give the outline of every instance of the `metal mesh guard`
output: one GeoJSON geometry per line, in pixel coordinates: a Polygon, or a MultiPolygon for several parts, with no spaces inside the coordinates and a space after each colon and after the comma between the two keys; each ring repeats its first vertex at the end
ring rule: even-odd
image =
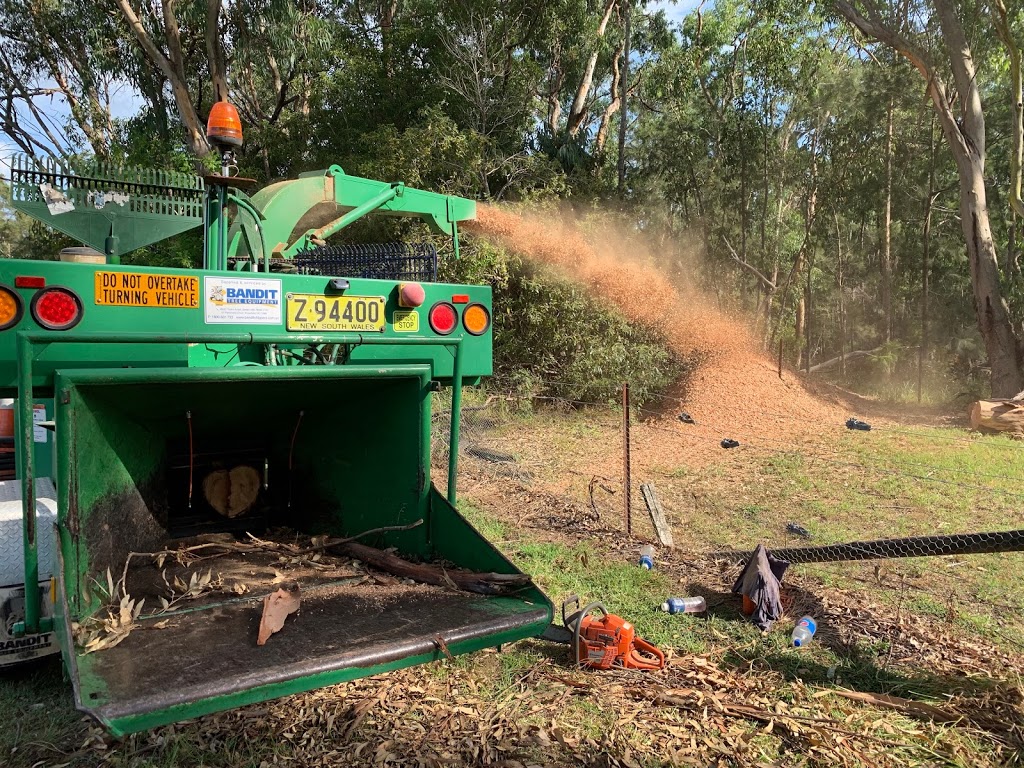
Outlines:
{"type": "Polygon", "coordinates": [[[384,243],[380,244],[355,244],[326,246],[301,253],[292,261],[301,274],[326,275],[338,277],[431,282],[436,280],[437,268],[437,251],[431,243],[384,243]]]}

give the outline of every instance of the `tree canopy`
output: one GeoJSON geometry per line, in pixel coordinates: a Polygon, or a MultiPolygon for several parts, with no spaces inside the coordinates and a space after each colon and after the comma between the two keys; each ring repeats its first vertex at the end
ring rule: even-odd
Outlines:
{"type": "MultiPolygon", "coordinates": [[[[664,262],[705,287],[724,308],[749,314],[766,348],[807,370],[846,374],[848,352],[903,383],[922,373],[979,377],[991,371],[994,393],[1009,396],[1024,388],[1024,301],[1020,265],[1020,42],[1024,37],[1024,9],[998,0],[840,0],[810,5],[792,0],[719,0],[703,3],[677,23],[669,20],[670,5],[640,0],[136,0],[0,0],[0,111],[6,144],[32,154],[90,154],[137,164],[184,168],[213,163],[202,129],[212,101],[228,96],[238,107],[247,133],[240,172],[266,182],[336,163],[354,173],[495,201],[560,200],[583,211],[601,205],[662,246],[664,262]],[[132,95],[127,116],[114,109],[119,93],[132,95]]],[[[4,210],[6,256],[25,230],[4,210]]]]}

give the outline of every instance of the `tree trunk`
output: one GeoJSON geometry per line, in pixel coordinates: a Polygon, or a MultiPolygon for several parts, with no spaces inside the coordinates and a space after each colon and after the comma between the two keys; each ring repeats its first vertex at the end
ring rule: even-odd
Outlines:
{"type": "Polygon", "coordinates": [[[960,208],[974,291],[974,303],[980,330],[986,346],[991,373],[991,386],[993,395],[999,396],[1014,395],[1024,387],[1024,377],[1021,370],[1021,353],[1019,340],[1011,323],[1007,304],[1001,292],[997,254],[989,222],[984,181],[984,159],[963,155],[956,159],[960,174],[961,199],[960,208]]]}
{"type": "MultiPolygon", "coordinates": [[[[603,111],[600,120],[595,142],[598,152],[603,151],[607,141],[611,120],[615,113],[619,111],[622,103],[622,95],[627,86],[626,81],[622,78],[620,61],[623,57],[625,49],[625,40],[612,58],[612,80],[610,91],[612,98],[603,111]]],[[[625,119],[624,113],[621,119],[625,119]]],[[[625,125],[621,121],[619,125],[625,125]]]]}
{"type": "Polygon", "coordinates": [[[812,351],[811,344],[812,323],[811,319],[813,294],[812,293],[812,276],[814,260],[814,250],[812,249],[809,256],[806,276],[805,289],[805,326],[804,349],[804,361],[805,369],[809,371],[812,351]]]}
{"type": "Polygon", "coordinates": [[[922,240],[922,280],[921,303],[921,336],[918,359],[918,389],[917,394],[918,404],[922,402],[923,378],[923,368],[927,353],[928,339],[928,316],[931,223],[932,213],[935,197],[934,187],[935,179],[935,152],[934,117],[929,126],[929,166],[928,191],[926,200],[922,240]]]}
{"type": "Polygon", "coordinates": [[[1013,280],[1019,275],[1018,232],[1018,221],[1019,219],[1015,210],[1011,209],[1007,238],[1007,248],[1005,260],[1004,274],[1007,280],[1013,280]]]}
{"type": "Polygon", "coordinates": [[[1024,434],[1024,403],[1001,400],[983,400],[973,403],[969,412],[970,422],[972,429],[977,429],[1024,434]]]}
{"type": "MultiPolygon", "coordinates": [[[[809,251],[812,247],[811,241],[812,231],[816,215],[819,136],[820,128],[828,122],[830,116],[828,112],[815,130],[810,145],[811,160],[809,186],[805,208],[804,237],[796,258],[791,278],[800,276],[807,261],[809,251]]],[[[801,343],[806,331],[808,290],[803,290],[798,303],[795,324],[795,337],[797,348],[797,369],[804,363],[802,352],[809,354],[809,346],[804,348],[801,343]]]]}
{"type": "Polygon", "coordinates": [[[632,7],[631,2],[626,4],[624,24],[624,40],[622,49],[620,109],[618,142],[617,171],[617,191],[620,199],[625,198],[625,178],[626,164],[625,160],[626,140],[628,124],[628,99],[630,55],[631,51],[631,23],[632,7]]]}
{"type": "Polygon", "coordinates": [[[883,217],[883,239],[881,255],[881,295],[883,310],[883,340],[888,343],[892,338],[893,323],[891,235],[891,229],[893,147],[893,123],[894,101],[890,96],[887,111],[887,126],[885,152],[885,197],[883,217]]]}
{"type": "Polygon", "coordinates": [[[185,128],[187,145],[196,157],[204,157],[212,151],[205,135],[205,128],[195,109],[185,80],[179,28],[175,17],[173,0],[167,0],[161,5],[165,28],[164,32],[169,54],[163,52],[150,36],[128,0],[116,0],[118,6],[146,55],[169,82],[179,115],[185,128]]]}
{"type": "Polygon", "coordinates": [[[803,367],[803,341],[805,332],[806,316],[806,294],[802,289],[796,307],[794,328],[794,332],[796,348],[796,367],[798,370],[803,367]]]}
{"type": "Polygon", "coordinates": [[[379,23],[382,45],[382,56],[386,76],[390,78],[394,73],[392,43],[394,20],[398,10],[398,0],[383,0],[379,10],[379,23]]]}
{"type": "MultiPolygon", "coordinates": [[[[595,50],[589,59],[570,110],[567,122],[567,129],[569,134],[574,137],[579,133],[586,119],[588,95],[593,84],[594,75],[599,55],[595,50]]],[[[604,9],[602,17],[596,32],[598,40],[603,38],[617,0],[607,0],[604,9]]]]}
{"type": "Polygon", "coordinates": [[[546,122],[549,133],[553,136],[558,132],[562,109],[560,96],[565,77],[561,64],[561,42],[556,40],[552,53],[552,61],[548,75],[548,88],[546,96],[547,104],[547,118],[546,122]]]}
{"type": "Polygon", "coordinates": [[[206,30],[205,39],[211,80],[213,87],[213,102],[229,100],[229,92],[227,76],[227,69],[220,29],[220,13],[222,0],[207,0],[206,23],[206,30]]]}
{"type": "Polygon", "coordinates": [[[838,212],[835,212],[835,218],[837,238],[837,267],[836,276],[838,303],[838,312],[840,339],[840,371],[842,375],[846,376],[846,346],[847,340],[846,313],[844,295],[844,268],[842,246],[842,232],[838,212]]]}

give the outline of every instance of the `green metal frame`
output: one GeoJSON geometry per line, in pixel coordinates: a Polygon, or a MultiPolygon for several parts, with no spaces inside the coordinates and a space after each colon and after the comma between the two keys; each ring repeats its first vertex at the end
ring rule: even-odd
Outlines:
{"type": "MultiPolygon", "coordinates": [[[[25,275],[78,295],[84,312],[80,323],[68,331],[44,331],[28,311],[15,327],[0,333],[0,394],[16,396],[16,465],[22,486],[25,613],[14,634],[57,631],[81,707],[118,735],[216,711],[537,635],[551,622],[553,607],[532,583],[507,596],[460,598],[451,603],[450,627],[465,627],[437,649],[418,635],[397,659],[383,638],[401,637],[402,624],[366,628],[359,664],[298,645],[298,662],[254,687],[227,665],[213,686],[197,678],[178,690],[153,677],[148,688],[160,696],[139,695],[134,677],[111,677],[93,655],[78,656],[69,627],[102,609],[103,598],[91,588],[92,580],[129,547],[165,537],[169,527],[160,510],[177,502],[167,484],[185,427],[170,414],[187,413],[190,456],[193,413],[198,412],[214,446],[222,431],[265,447],[270,475],[287,459],[286,503],[280,511],[301,530],[350,535],[377,528],[381,508],[406,523],[417,514],[427,525],[379,536],[378,545],[480,571],[519,572],[457,512],[456,506],[462,387],[492,373],[492,333],[439,335],[428,327],[428,308],[459,293],[490,308],[490,287],[427,283],[418,332],[399,329],[399,283],[352,277],[341,290],[329,277],[271,273],[272,259],[292,259],[369,214],[419,218],[433,233],[451,236],[456,258],[459,253],[459,222],[476,217],[474,201],[344,174],[338,165],[272,185],[247,198],[225,174],[211,177],[25,160],[15,181],[15,207],[104,252],[111,266],[19,261],[0,263],[0,282],[28,307],[37,288],[17,288],[14,277],[25,275]],[[287,305],[294,295],[369,297],[382,309],[381,333],[288,332],[287,305]],[[34,480],[43,473],[55,477],[58,497],[57,603],[54,619],[41,616],[34,480]],[[117,266],[120,254],[203,224],[205,271],[117,266]],[[431,394],[441,382],[452,384],[446,499],[430,484],[431,394]],[[279,290],[278,317],[258,314],[259,330],[223,310],[223,292],[237,285],[279,290]],[[54,414],[52,468],[33,443],[33,404],[43,401],[54,414]],[[293,392],[305,397],[310,414],[296,456],[297,504],[292,508],[293,392]],[[39,185],[51,183],[75,208],[53,214],[39,185]],[[309,346],[322,363],[325,348],[345,350],[339,365],[301,365],[309,346]],[[348,423],[368,441],[353,445],[339,443],[333,425],[348,423]],[[119,195],[116,205],[95,204],[108,191],[119,195]],[[153,294],[143,302],[139,285],[147,280],[153,294]],[[264,420],[254,427],[249,416],[256,410],[264,420]],[[162,293],[166,282],[184,298],[162,293]],[[120,532],[139,530],[136,540],[120,532]]],[[[265,501],[274,510],[284,492],[270,484],[265,501]]],[[[428,625],[438,613],[432,604],[415,609],[428,625]]],[[[137,647],[106,668],[124,671],[137,647]]],[[[167,637],[171,656],[182,636],[167,637]]],[[[159,643],[140,646],[160,655],[159,643]]]]}
{"type": "MultiPolygon", "coordinates": [[[[213,383],[349,379],[373,380],[378,378],[417,379],[419,389],[426,391],[432,378],[430,365],[421,364],[369,369],[352,366],[324,366],[259,368],[243,366],[209,369],[81,369],[56,374],[58,455],[73,455],[73,444],[82,425],[81,414],[74,414],[88,391],[96,392],[97,388],[128,392],[154,382],[166,386],[193,384],[204,387],[213,383]]],[[[228,708],[439,659],[445,651],[438,649],[373,665],[348,667],[309,675],[299,675],[246,690],[225,692],[197,700],[131,715],[115,715],[105,712],[108,697],[103,677],[96,666],[103,654],[81,656],[76,653],[70,637],[64,636],[62,643],[75,686],[79,707],[98,716],[112,733],[122,734],[228,708]]],[[[452,502],[427,485],[427,527],[422,531],[430,547],[442,560],[480,571],[516,572],[514,567],[458,514],[452,502]]],[[[61,515],[60,534],[68,543],[58,551],[69,553],[72,560],[62,560],[57,570],[60,610],[72,610],[72,616],[58,615],[57,622],[63,634],[71,621],[99,608],[95,594],[89,603],[74,598],[68,587],[80,597],[83,561],[72,544],[71,527],[84,528],[85,522],[68,520],[75,475],[79,467],[64,461],[58,474],[58,498],[61,515]]],[[[495,614],[532,612],[529,621],[507,630],[447,643],[450,654],[466,653],[540,634],[551,621],[552,609],[548,600],[531,584],[513,597],[485,597],[495,614]]],[[[430,408],[421,416],[420,455],[428,454],[430,408]]],[[[457,455],[457,431],[453,431],[449,450],[457,455]]],[[[265,343],[278,336],[245,336],[265,343]]],[[[458,360],[459,339],[450,342],[458,360]]],[[[211,337],[218,344],[226,341],[225,335],[211,337]]],[[[161,337],[160,342],[173,343],[178,339],[161,337]]],[[[84,513],[88,503],[83,501],[79,507],[84,513]]]]}
{"type": "Polygon", "coordinates": [[[225,177],[204,177],[188,173],[121,167],[96,161],[73,162],[16,154],[12,159],[12,206],[107,255],[109,263],[118,264],[123,254],[204,225],[204,268],[226,271],[229,258],[249,255],[252,271],[270,271],[270,258],[293,258],[370,213],[421,218],[435,233],[451,236],[456,258],[459,254],[458,222],[475,218],[476,206],[473,200],[409,188],[402,182],[389,183],[348,175],[337,165],[268,186],[249,198],[225,177]],[[327,203],[347,211],[320,227],[295,232],[302,219],[316,207],[327,203]],[[48,183],[74,210],[52,213],[39,185],[48,183]],[[228,204],[235,204],[238,214],[229,230],[228,204]],[[117,202],[104,202],[111,194],[122,195],[117,202]]]}

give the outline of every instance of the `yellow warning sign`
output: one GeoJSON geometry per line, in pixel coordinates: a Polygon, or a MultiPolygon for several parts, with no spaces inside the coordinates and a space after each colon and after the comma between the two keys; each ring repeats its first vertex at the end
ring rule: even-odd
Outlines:
{"type": "Polygon", "coordinates": [[[413,310],[396,310],[393,319],[393,328],[395,332],[418,332],[419,328],[419,316],[417,312],[413,310]]]}
{"type": "Polygon", "coordinates": [[[199,308],[199,279],[194,276],[140,273],[112,271],[96,271],[95,276],[95,304],[107,306],[171,308],[199,308]]]}

